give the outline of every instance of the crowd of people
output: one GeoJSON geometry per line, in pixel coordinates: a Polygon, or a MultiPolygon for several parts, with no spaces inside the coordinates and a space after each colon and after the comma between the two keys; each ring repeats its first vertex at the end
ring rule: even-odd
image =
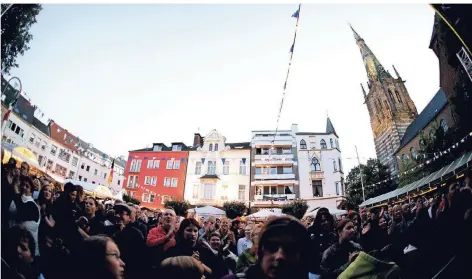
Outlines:
{"type": "Polygon", "coordinates": [[[337,221],[326,208],[319,208],[313,221],[303,222],[291,216],[270,217],[262,223],[249,220],[208,217],[208,218],[179,217],[172,208],[154,212],[117,200],[112,203],[87,196],[82,187],[68,182],[59,194],[47,183],[36,182],[28,176],[29,165],[22,163],[19,169],[13,158],[7,164],[2,165],[2,278],[47,279],[72,278],[112,279],[169,278],[246,279],[283,278],[297,279],[318,278],[472,278],[472,273],[467,265],[472,260],[472,191],[468,174],[460,183],[454,182],[430,199],[421,197],[404,204],[394,204],[379,208],[360,208],[358,212],[352,211],[337,221]]]}

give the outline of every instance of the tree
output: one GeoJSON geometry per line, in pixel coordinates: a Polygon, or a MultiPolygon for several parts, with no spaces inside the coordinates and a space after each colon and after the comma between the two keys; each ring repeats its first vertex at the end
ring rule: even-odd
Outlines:
{"type": "Polygon", "coordinates": [[[232,201],[230,202],[225,202],[223,205],[223,209],[226,213],[226,216],[231,219],[234,219],[238,217],[243,216],[246,211],[247,208],[244,202],[232,201]]]}
{"type": "Polygon", "coordinates": [[[1,39],[2,70],[8,74],[12,68],[18,67],[16,60],[18,54],[24,55],[24,52],[30,48],[28,44],[34,36],[29,31],[32,25],[37,22],[36,17],[42,9],[41,4],[1,4],[1,12],[7,11],[1,18],[1,39]]]}
{"type": "Polygon", "coordinates": [[[283,205],[282,208],[282,213],[290,215],[295,217],[298,219],[302,219],[306,212],[308,208],[308,203],[304,200],[294,200],[283,205]]]}
{"type": "Polygon", "coordinates": [[[191,204],[187,201],[183,200],[167,200],[164,204],[164,205],[167,209],[168,207],[173,208],[177,216],[186,217],[187,210],[189,209],[190,205],[191,204]]]}
{"type": "Polygon", "coordinates": [[[130,196],[127,194],[123,194],[123,201],[126,203],[132,203],[140,206],[141,202],[135,198],[130,196]]]}
{"type": "Polygon", "coordinates": [[[346,206],[351,207],[356,207],[363,202],[362,189],[360,171],[362,168],[362,176],[365,188],[365,199],[367,199],[386,193],[395,189],[395,185],[390,181],[384,182],[378,185],[373,185],[390,178],[390,174],[387,167],[381,164],[378,159],[369,159],[366,165],[362,164],[352,169],[347,176],[346,181],[346,206]]]}

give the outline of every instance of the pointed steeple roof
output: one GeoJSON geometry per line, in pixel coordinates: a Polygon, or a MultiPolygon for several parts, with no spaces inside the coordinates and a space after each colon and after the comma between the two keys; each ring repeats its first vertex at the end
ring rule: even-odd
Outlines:
{"type": "Polygon", "coordinates": [[[337,136],[337,134],[331,121],[329,117],[329,116],[327,117],[326,132],[327,134],[332,133],[337,136]]]}
{"type": "Polygon", "coordinates": [[[371,82],[379,81],[383,78],[392,78],[391,76],[384,68],[365,42],[354,29],[350,24],[350,26],[357,44],[359,46],[360,50],[369,80],[371,82]]]}

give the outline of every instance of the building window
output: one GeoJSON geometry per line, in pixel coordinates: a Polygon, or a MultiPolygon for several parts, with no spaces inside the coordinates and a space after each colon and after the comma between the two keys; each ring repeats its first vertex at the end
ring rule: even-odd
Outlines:
{"type": "Polygon", "coordinates": [[[78,175],[80,176],[78,178],[80,182],[82,180],[82,176],[78,175]]]}
{"type": "Polygon", "coordinates": [[[139,172],[141,167],[142,161],[143,160],[132,160],[131,163],[130,168],[130,172],[139,172]]]}
{"type": "Polygon", "coordinates": [[[149,194],[147,193],[143,193],[142,198],[142,202],[148,202],[149,200],[149,194]]]}
{"type": "Polygon", "coordinates": [[[67,178],[74,179],[75,175],[75,172],[73,171],[69,171],[69,177],[67,178]]]}
{"type": "Polygon", "coordinates": [[[39,139],[35,142],[35,146],[38,147],[39,147],[41,143],[41,139],[39,139]]]}
{"type": "Polygon", "coordinates": [[[47,170],[51,170],[53,165],[53,161],[52,160],[48,160],[47,163],[46,168],[47,170]]]}
{"type": "Polygon", "coordinates": [[[171,187],[177,187],[178,185],[178,178],[172,178],[171,185],[171,187]]]}
{"type": "Polygon", "coordinates": [[[58,175],[62,177],[66,177],[67,171],[68,170],[64,167],[56,163],[55,169],[55,173],[58,175]]]}
{"type": "Polygon", "coordinates": [[[87,182],[89,180],[86,178],[84,178],[84,182],[87,182]]]}
{"type": "Polygon", "coordinates": [[[327,147],[326,142],[323,138],[320,142],[321,149],[327,149],[327,147]]]}
{"type": "Polygon", "coordinates": [[[410,150],[410,154],[412,158],[417,159],[417,154],[413,146],[412,148],[411,146],[410,150]]]}
{"type": "Polygon", "coordinates": [[[392,102],[395,102],[395,98],[394,100],[393,94],[391,89],[388,89],[389,95],[392,102]]]}
{"type": "Polygon", "coordinates": [[[316,197],[321,197],[323,196],[322,185],[322,181],[320,180],[313,180],[312,182],[313,196],[316,197]]]}
{"type": "Polygon", "coordinates": [[[162,146],[160,145],[154,145],[153,147],[153,151],[162,151],[162,146]]]}
{"type": "Polygon", "coordinates": [[[242,175],[246,175],[246,163],[241,160],[240,163],[239,174],[242,175]]]}
{"type": "Polygon", "coordinates": [[[172,169],[173,167],[173,161],[172,160],[168,160],[166,163],[166,169],[172,169]]]}
{"type": "Polygon", "coordinates": [[[88,164],[86,167],[86,171],[89,172],[90,170],[90,166],[88,164]]]}
{"type": "Polygon", "coordinates": [[[214,161],[208,161],[207,174],[212,175],[214,175],[216,172],[216,162],[214,161]]]}
{"type": "Polygon", "coordinates": [[[155,176],[153,176],[151,180],[151,184],[152,186],[156,186],[157,184],[157,177],[155,176]]]}
{"type": "Polygon", "coordinates": [[[78,162],[78,158],[77,157],[73,157],[72,162],[72,166],[77,166],[78,162]]]}
{"type": "Polygon", "coordinates": [[[147,164],[147,168],[149,169],[153,168],[153,160],[148,160],[147,164]]]}
{"type": "Polygon", "coordinates": [[[401,96],[398,90],[396,89],[395,88],[395,93],[398,101],[400,102],[398,103],[402,103],[402,102],[401,96]]]}
{"type": "Polygon", "coordinates": [[[155,194],[151,193],[149,196],[149,202],[152,203],[155,201],[155,194]]]}
{"type": "Polygon", "coordinates": [[[131,191],[127,193],[129,194],[129,196],[133,198],[136,198],[136,192],[132,191],[131,191]]]}
{"type": "Polygon", "coordinates": [[[333,166],[334,172],[337,172],[338,171],[336,162],[337,161],[333,160],[333,166]]]}
{"type": "Polygon", "coordinates": [[[202,163],[199,161],[197,161],[195,167],[195,173],[196,175],[200,175],[201,173],[201,169],[202,163]]]}
{"type": "Polygon", "coordinates": [[[213,144],[209,144],[209,151],[213,151],[213,144]]]}
{"type": "Polygon", "coordinates": [[[151,177],[149,176],[145,176],[144,185],[151,185],[151,177]]]}
{"type": "Polygon", "coordinates": [[[172,146],[172,151],[181,151],[182,150],[182,146],[177,144],[172,146]]]}
{"type": "Polygon", "coordinates": [[[161,197],[161,204],[165,205],[164,204],[168,201],[172,199],[168,196],[164,195],[162,196],[161,197]]]}
{"type": "Polygon", "coordinates": [[[199,186],[201,185],[198,184],[194,184],[193,187],[192,198],[194,199],[198,199],[199,190],[199,186]]]}
{"type": "Polygon", "coordinates": [[[340,196],[339,195],[341,194],[342,190],[340,188],[340,184],[339,182],[335,182],[336,195],[340,196]]]}
{"type": "Polygon", "coordinates": [[[440,124],[440,125],[445,133],[446,133],[448,129],[448,125],[446,121],[444,120],[446,119],[441,119],[440,124]]]}
{"type": "Polygon", "coordinates": [[[98,175],[98,170],[96,168],[94,171],[94,175],[98,175]]]}
{"type": "Polygon", "coordinates": [[[180,167],[180,160],[175,160],[174,162],[173,169],[179,169],[180,167]]]}
{"type": "Polygon", "coordinates": [[[321,171],[321,169],[319,161],[316,157],[313,157],[311,161],[311,166],[310,164],[311,170],[312,171],[321,171]]]}
{"type": "Polygon", "coordinates": [[[171,183],[171,179],[169,177],[165,177],[164,180],[164,187],[170,187],[171,183]]]}
{"type": "Polygon", "coordinates": [[[225,175],[229,175],[229,171],[230,163],[228,160],[226,160],[223,167],[223,174],[225,175]]]}
{"type": "Polygon", "coordinates": [[[330,139],[330,143],[331,149],[334,149],[335,148],[333,139],[330,139]]]}
{"type": "Polygon", "coordinates": [[[128,186],[126,187],[131,188],[136,188],[138,183],[138,176],[136,175],[130,175],[128,178],[128,186]]]}
{"type": "Polygon", "coordinates": [[[58,157],[62,160],[68,163],[69,163],[70,159],[70,156],[72,156],[63,149],[60,149],[60,152],[58,157]]]}
{"type": "Polygon", "coordinates": [[[342,167],[341,160],[342,159],[338,158],[338,163],[339,169],[342,173],[342,167]]]}
{"type": "Polygon", "coordinates": [[[204,187],[204,198],[207,199],[213,199],[213,184],[205,184],[204,187]]]}
{"type": "Polygon", "coordinates": [[[300,149],[307,149],[307,146],[305,140],[302,139],[300,142],[300,149]]]}
{"type": "Polygon", "coordinates": [[[238,198],[240,200],[245,200],[245,192],[246,191],[245,187],[246,189],[245,185],[239,185],[238,198]]]}
{"type": "Polygon", "coordinates": [[[31,134],[29,141],[32,145],[34,143],[35,135],[33,134],[31,134]]]}
{"type": "Polygon", "coordinates": [[[120,186],[120,182],[122,181],[118,180],[117,183],[118,186],[120,186]]]}
{"type": "Polygon", "coordinates": [[[50,153],[51,155],[55,156],[57,151],[57,146],[53,145],[52,145],[50,153]]]}
{"type": "Polygon", "coordinates": [[[215,146],[214,151],[218,151],[218,144],[216,142],[215,146]]]}
{"type": "Polygon", "coordinates": [[[45,141],[43,141],[41,147],[42,150],[44,151],[46,149],[46,145],[47,145],[45,141]]]}

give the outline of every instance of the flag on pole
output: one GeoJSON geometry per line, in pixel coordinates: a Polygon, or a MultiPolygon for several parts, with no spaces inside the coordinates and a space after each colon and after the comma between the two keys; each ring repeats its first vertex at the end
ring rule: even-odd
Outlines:
{"type": "Polygon", "coordinates": [[[299,18],[299,14],[300,8],[291,16],[298,19],[299,18]]]}
{"type": "Polygon", "coordinates": [[[108,179],[108,184],[109,186],[112,182],[114,170],[114,163],[115,159],[113,159],[110,172],[108,179]]]}

